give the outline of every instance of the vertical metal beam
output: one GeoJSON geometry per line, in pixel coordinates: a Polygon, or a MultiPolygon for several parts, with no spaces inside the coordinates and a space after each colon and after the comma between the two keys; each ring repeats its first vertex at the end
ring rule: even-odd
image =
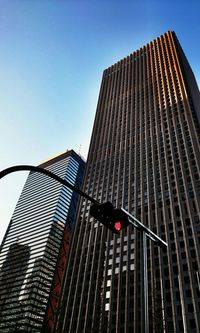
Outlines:
{"type": "Polygon", "coordinates": [[[141,237],[141,248],[140,252],[141,260],[141,267],[140,265],[141,273],[141,333],[149,333],[149,324],[148,305],[148,285],[147,266],[147,240],[146,233],[147,232],[143,231],[140,233],[141,237]]]}
{"type": "Polygon", "coordinates": [[[148,284],[147,261],[147,237],[152,241],[158,246],[163,247],[167,247],[167,243],[165,242],[148,228],[141,222],[138,220],[132,215],[125,210],[126,209],[121,208],[122,211],[126,214],[129,219],[129,223],[140,231],[141,243],[140,241],[141,246],[140,247],[140,269],[141,297],[141,333],[149,333],[149,321],[148,300],[148,284]]]}

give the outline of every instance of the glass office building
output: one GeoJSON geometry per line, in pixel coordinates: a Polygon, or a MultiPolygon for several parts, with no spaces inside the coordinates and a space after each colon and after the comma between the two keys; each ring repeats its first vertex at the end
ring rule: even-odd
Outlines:
{"type": "MultiPolygon", "coordinates": [[[[122,207],[135,216],[168,243],[168,249],[160,249],[148,239],[148,262],[149,312],[150,333],[200,333],[200,327],[200,172],[200,93],[192,71],[174,32],[169,31],[108,68],[104,71],[89,152],[83,190],[101,202],[111,201],[115,207],[122,207]]],[[[62,300],[62,305],[57,324],[57,333],[141,333],[140,236],[131,225],[118,235],[114,235],[89,215],[89,202],[82,200],[71,249],[62,300]]]]}
{"type": "MultiPolygon", "coordinates": [[[[48,327],[53,325],[53,317],[52,306],[56,311],[56,303],[54,295],[55,289],[57,287],[57,295],[59,294],[62,276],[59,271],[60,267],[64,270],[67,260],[67,250],[66,243],[69,244],[74,225],[78,195],[73,191],[45,175],[35,172],[31,172],[27,179],[3,240],[1,247],[0,258],[0,332],[41,332],[43,326],[48,327]],[[48,308],[52,308],[50,312],[48,308]]],[[[60,177],[66,180],[79,189],[81,185],[85,166],[83,159],[72,150],[70,150],[43,163],[40,167],[48,169],[60,177]]]]}

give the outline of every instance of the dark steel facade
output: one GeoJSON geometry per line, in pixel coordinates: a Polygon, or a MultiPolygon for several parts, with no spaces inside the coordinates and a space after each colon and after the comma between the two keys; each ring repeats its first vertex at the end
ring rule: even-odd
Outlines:
{"type": "MultiPolygon", "coordinates": [[[[72,230],[74,226],[78,195],[54,180],[42,174],[35,172],[31,172],[28,177],[21,194],[1,246],[0,259],[0,332],[40,332],[45,329],[53,327],[54,323],[54,313],[57,307],[57,300],[55,300],[55,289],[59,297],[63,274],[60,274],[60,270],[65,268],[68,256],[68,248],[65,243],[70,242],[72,230]]],[[[41,164],[40,167],[46,168],[69,182],[80,189],[84,173],[85,163],[72,149],[41,164]]]]}
{"type": "MultiPolygon", "coordinates": [[[[115,64],[104,71],[88,158],[84,190],[100,202],[110,201],[117,207],[123,207],[146,225],[168,243],[168,250],[161,249],[148,242],[148,277],[150,333],[177,332],[200,333],[200,224],[199,220],[200,204],[200,181],[199,177],[200,157],[199,143],[200,139],[200,94],[193,73],[174,32],[167,32],[115,64]]],[[[89,215],[89,202],[82,200],[72,244],[58,319],[56,332],[83,333],[109,333],[139,333],[141,325],[140,271],[140,237],[131,225],[119,235],[114,235],[89,215]]]]}

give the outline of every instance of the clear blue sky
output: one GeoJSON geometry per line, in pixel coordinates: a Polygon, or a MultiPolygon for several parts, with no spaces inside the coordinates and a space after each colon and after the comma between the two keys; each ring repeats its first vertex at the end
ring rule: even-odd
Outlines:
{"type": "MultiPolygon", "coordinates": [[[[86,157],[95,113],[102,73],[104,69],[168,30],[174,30],[178,37],[200,85],[200,66],[199,62],[200,48],[200,0],[176,1],[106,0],[0,0],[0,135],[1,139],[0,150],[0,169],[19,164],[28,164],[37,165],[42,161],[68,148],[80,151],[82,155],[86,157]]],[[[27,174],[27,173],[9,175],[0,182],[0,241],[8,224],[27,174]]]]}

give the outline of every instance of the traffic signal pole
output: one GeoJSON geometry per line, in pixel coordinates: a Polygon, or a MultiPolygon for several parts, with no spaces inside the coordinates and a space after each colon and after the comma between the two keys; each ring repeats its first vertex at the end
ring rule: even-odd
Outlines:
{"type": "Polygon", "coordinates": [[[141,308],[142,318],[141,329],[141,333],[149,333],[148,301],[148,287],[147,264],[147,237],[152,241],[158,246],[167,248],[167,243],[165,242],[142,223],[138,220],[132,215],[123,208],[118,209],[114,209],[111,203],[107,203],[101,204],[97,201],[84,192],[83,192],[64,179],[63,179],[46,169],[39,167],[27,165],[18,165],[5,169],[0,172],[0,179],[7,175],[16,171],[29,171],[42,173],[46,175],[74,191],[80,195],[94,204],[91,211],[91,215],[97,219],[113,231],[113,232],[118,233],[121,231],[121,226],[122,228],[126,227],[130,224],[141,232],[141,275],[141,301],[142,306],[141,308]],[[116,228],[115,224],[110,223],[109,219],[111,215],[109,209],[114,212],[113,221],[120,224],[120,228],[116,228]],[[106,220],[104,224],[104,216],[106,220]],[[119,222],[118,221],[116,218],[119,218],[119,222]],[[121,225],[120,220],[120,218],[122,223],[121,225]]]}
{"type": "Polygon", "coordinates": [[[140,253],[141,259],[141,275],[140,273],[141,279],[141,313],[142,317],[141,324],[141,332],[144,333],[149,333],[149,323],[148,304],[148,281],[147,262],[147,239],[146,232],[143,230],[141,233],[141,249],[140,253]]]}
{"type": "Polygon", "coordinates": [[[142,315],[141,322],[141,333],[150,333],[149,330],[149,321],[148,300],[148,282],[147,261],[147,237],[152,241],[158,246],[163,247],[161,248],[167,247],[167,243],[165,242],[148,228],[128,212],[122,208],[121,209],[127,216],[129,220],[129,223],[139,230],[141,233],[141,247],[140,252],[141,270],[140,274],[141,278],[141,317],[142,315]]]}

